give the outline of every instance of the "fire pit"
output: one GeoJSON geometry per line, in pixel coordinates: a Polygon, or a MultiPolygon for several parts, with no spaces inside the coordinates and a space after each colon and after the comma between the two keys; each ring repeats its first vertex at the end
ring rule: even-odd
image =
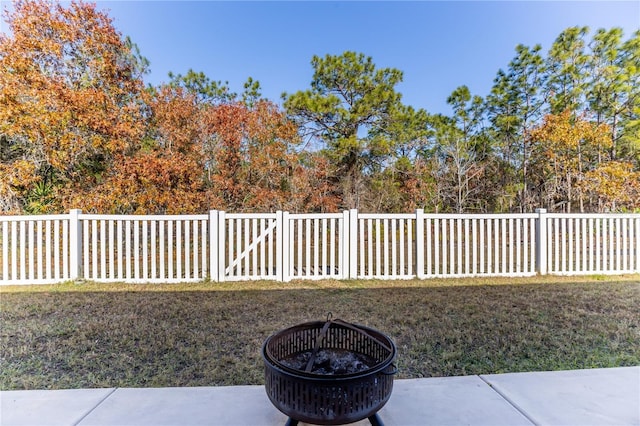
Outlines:
{"type": "Polygon", "coordinates": [[[316,321],[297,325],[274,334],[265,341],[262,351],[265,367],[265,388],[269,398],[276,408],[289,417],[287,424],[293,426],[300,421],[320,425],[337,425],[350,423],[368,418],[372,425],[383,425],[377,413],[389,399],[393,384],[393,375],[398,371],[393,364],[396,356],[396,349],[392,340],[380,332],[370,328],[345,322],[338,319],[332,320],[330,313],[326,322],[316,321]]]}

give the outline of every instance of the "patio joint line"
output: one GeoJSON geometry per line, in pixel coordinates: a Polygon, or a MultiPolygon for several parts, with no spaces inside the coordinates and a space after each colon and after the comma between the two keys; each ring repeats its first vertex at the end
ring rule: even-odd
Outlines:
{"type": "Polygon", "coordinates": [[[80,425],[90,414],[114,393],[120,388],[113,388],[111,391],[100,400],[90,409],[76,421],[73,425],[76,426],[80,425]]]}
{"type": "Polygon", "coordinates": [[[482,374],[477,376],[490,387],[494,391],[499,395],[509,404],[521,414],[529,421],[534,425],[538,426],[542,425],[533,418],[523,409],[521,407],[502,392],[501,392],[499,388],[490,383],[482,374]]]}

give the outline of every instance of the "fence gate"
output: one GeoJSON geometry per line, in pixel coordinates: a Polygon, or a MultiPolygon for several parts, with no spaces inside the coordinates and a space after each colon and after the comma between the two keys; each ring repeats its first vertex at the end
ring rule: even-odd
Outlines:
{"type": "Polygon", "coordinates": [[[282,264],[278,260],[281,256],[281,214],[227,214],[219,211],[218,230],[220,234],[218,251],[220,270],[220,280],[278,280],[282,264]]]}

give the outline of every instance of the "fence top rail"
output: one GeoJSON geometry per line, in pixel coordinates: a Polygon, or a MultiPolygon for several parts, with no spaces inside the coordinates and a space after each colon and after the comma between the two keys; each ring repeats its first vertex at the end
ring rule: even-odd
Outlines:
{"type": "Polygon", "coordinates": [[[547,213],[544,215],[548,218],[573,218],[580,219],[584,218],[599,219],[624,218],[640,219],[640,213],[547,213]]]}
{"type": "Polygon", "coordinates": [[[297,213],[295,214],[289,214],[289,219],[299,219],[297,220],[304,219],[340,219],[344,217],[342,213],[297,213]]]}
{"type": "Polygon", "coordinates": [[[359,213],[358,216],[359,219],[416,219],[416,213],[401,214],[403,213],[396,214],[392,213],[359,213]]]}
{"type": "Polygon", "coordinates": [[[426,219],[534,219],[539,217],[539,213],[518,213],[514,214],[506,213],[500,213],[496,214],[425,214],[422,216],[426,219]]]}
{"type": "Polygon", "coordinates": [[[22,222],[39,221],[62,220],[68,220],[70,216],[67,214],[57,214],[55,215],[18,215],[4,216],[0,216],[0,222],[22,222]]]}
{"type": "MultiPolygon", "coordinates": [[[[78,213],[78,219],[83,220],[159,221],[157,220],[165,220],[183,221],[188,220],[209,220],[209,214],[171,215],[130,215],[108,214],[78,213]]],[[[425,219],[531,219],[540,217],[540,213],[497,213],[467,214],[447,213],[443,214],[435,213],[423,213],[421,217],[425,219]]],[[[543,213],[545,218],[604,219],[619,218],[640,219],[640,213],[543,213]]],[[[50,215],[0,215],[0,223],[7,222],[22,222],[60,220],[69,220],[71,214],[54,214],[50,215]]],[[[358,219],[414,219],[418,218],[418,213],[358,213],[358,219]]],[[[288,213],[289,219],[339,219],[344,217],[344,213],[288,213]]],[[[273,219],[277,218],[277,213],[229,213],[220,211],[228,219],[273,219]]]]}
{"type": "Polygon", "coordinates": [[[80,220],[108,220],[131,221],[148,221],[171,220],[179,221],[194,220],[209,220],[209,215],[124,215],[102,214],[84,214],[82,213],[78,215],[80,220]]]}
{"type": "Polygon", "coordinates": [[[276,219],[277,215],[276,213],[225,213],[225,218],[228,219],[276,219]]]}

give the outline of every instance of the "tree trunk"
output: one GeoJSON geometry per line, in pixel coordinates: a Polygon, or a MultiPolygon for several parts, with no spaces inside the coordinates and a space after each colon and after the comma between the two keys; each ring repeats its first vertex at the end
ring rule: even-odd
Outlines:
{"type": "Polygon", "coordinates": [[[567,186],[567,198],[566,209],[566,213],[571,213],[572,195],[572,189],[571,178],[570,174],[566,174],[567,186]]]}
{"type": "Polygon", "coordinates": [[[578,193],[580,213],[584,213],[584,204],[582,187],[580,184],[582,181],[583,172],[582,169],[582,152],[581,145],[582,144],[578,143],[578,179],[578,193]]]}

